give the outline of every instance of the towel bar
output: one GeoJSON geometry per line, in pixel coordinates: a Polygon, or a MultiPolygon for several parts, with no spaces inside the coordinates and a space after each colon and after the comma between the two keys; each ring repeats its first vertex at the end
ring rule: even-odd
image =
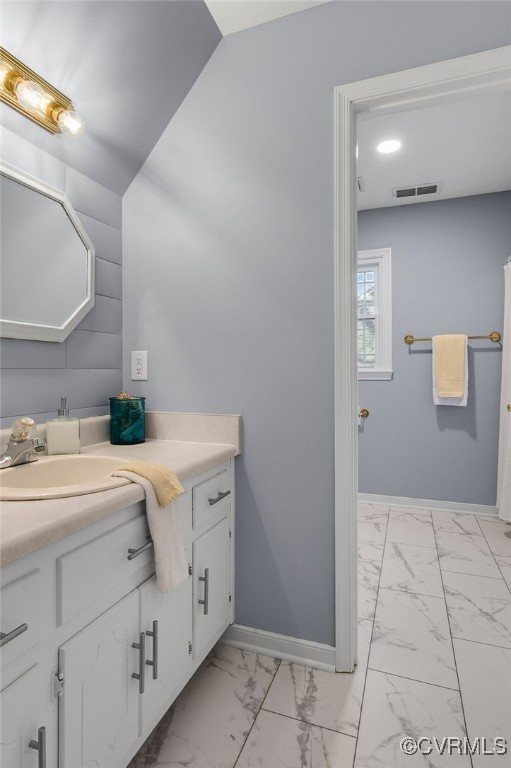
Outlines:
{"type": "MultiPolygon", "coordinates": [[[[499,343],[502,337],[500,332],[494,331],[487,335],[468,336],[468,339],[487,339],[495,343],[499,343]]],[[[406,335],[404,338],[404,342],[408,345],[412,345],[414,342],[421,341],[432,341],[432,337],[424,338],[418,338],[411,335],[406,335]]]]}

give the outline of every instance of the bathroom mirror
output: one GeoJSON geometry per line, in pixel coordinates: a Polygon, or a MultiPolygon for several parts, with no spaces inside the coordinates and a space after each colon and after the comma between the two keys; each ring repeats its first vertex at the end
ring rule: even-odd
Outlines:
{"type": "Polygon", "coordinates": [[[0,333],[1,337],[59,342],[64,340],[94,305],[94,247],[65,193],[0,160],[0,333]]]}

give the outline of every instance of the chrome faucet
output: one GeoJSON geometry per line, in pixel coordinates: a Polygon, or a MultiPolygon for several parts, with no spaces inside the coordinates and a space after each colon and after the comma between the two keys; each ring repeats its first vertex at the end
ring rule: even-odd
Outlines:
{"type": "Polygon", "coordinates": [[[24,417],[15,421],[6,451],[0,457],[0,469],[11,467],[36,461],[38,457],[36,454],[42,452],[46,446],[46,438],[32,437],[36,427],[34,420],[29,417],[24,417]]]}

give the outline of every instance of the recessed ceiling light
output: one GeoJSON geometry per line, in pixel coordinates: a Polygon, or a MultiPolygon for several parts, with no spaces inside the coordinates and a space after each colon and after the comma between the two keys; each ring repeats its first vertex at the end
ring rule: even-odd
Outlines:
{"type": "Polygon", "coordinates": [[[398,140],[392,139],[390,140],[386,140],[377,145],[377,149],[380,153],[387,154],[392,153],[396,151],[401,147],[401,142],[398,140]]]}

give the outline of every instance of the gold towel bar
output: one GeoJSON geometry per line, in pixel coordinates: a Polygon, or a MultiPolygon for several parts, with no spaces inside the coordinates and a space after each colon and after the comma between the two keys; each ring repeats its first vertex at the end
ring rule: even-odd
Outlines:
{"type": "MultiPolygon", "coordinates": [[[[468,335],[468,339],[488,339],[495,343],[499,343],[501,340],[501,333],[494,331],[487,335],[469,336],[468,335]]],[[[412,345],[414,342],[421,341],[432,341],[432,337],[426,338],[417,338],[412,335],[406,335],[404,338],[404,342],[408,345],[412,345]]]]}

